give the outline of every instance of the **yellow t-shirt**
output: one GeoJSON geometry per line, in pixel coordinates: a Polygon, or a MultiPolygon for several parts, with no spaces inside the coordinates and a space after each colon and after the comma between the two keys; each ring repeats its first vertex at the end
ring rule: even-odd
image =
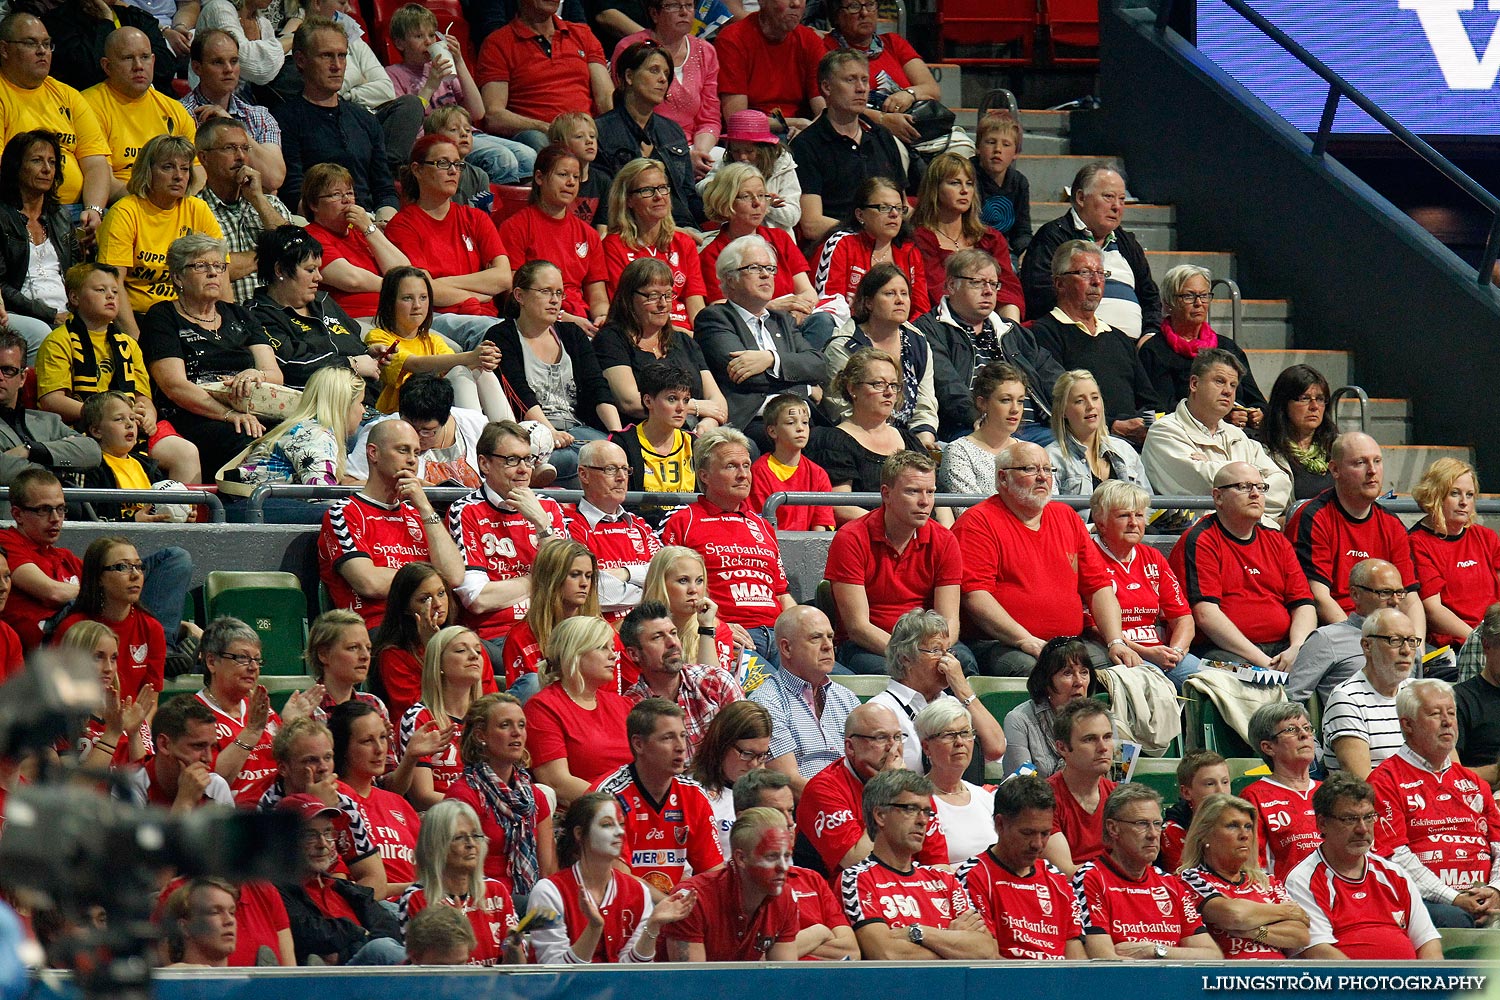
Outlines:
{"type": "Polygon", "coordinates": [[[381,413],[389,414],[397,411],[400,387],[409,375],[405,370],[406,359],[413,356],[428,357],[453,354],[453,350],[441,337],[431,333],[404,339],[393,333],[377,327],[370,330],[364,335],[364,343],[368,346],[396,345],[390,356],[390,362],[381,371],[382,390],[376,406],[381,413]]]}
{"type": "MultiPolygon", "coordinates": [[[[150,489],[152,485],[141,463],[129,454],[119,457],[104,453],[102,457],[105,464],[114,475],[118,489],[150,489]]],[[[131,519],[146,505],[141,503],[121,504],[121,513],[124,518],[131,519]]]]}
{"type": "Polygon", "coordinates": [[[79,159],[89,156],[109,156],[109,146],[94,111],[76,89],[50,77],[34,90],[21,89],[0,76],[0,136],[7,140],[18,133],[30,130],[45,129],[58,133],[62,151],[60,201],[64,206],[81,200],[82,174],[79,159]]]}
{"type": "Polygon", "coordinates": [[[170,245],[178,237],[195,232],[223,239],[223,232],[207,204],[197,197],[187,197],[170,209],[159,209],[147,199],[126,195],[109,208],[98,231],[98,261],[122,268],[131,310],[141,314],[157,302],[176,299],[177,294],[167,269],[167,252],[170,245]]]}
{"type": "Polygon", "coordinates": [[[648,441],[642,424],[637,424],[636,432],[641,448],[644,467],[643,491],[648,492],[696,492],[692,458],[692,437],[681,429],[675,430],[671,449],[665,454],[655,452],[648,441]]]}
{"type": "Polygon", "coordinates": [[[148,140],[160,134],[181,136],[191,142],[195,139],[196,127],[193,119],[180,102],[165,97],[153,88],[137,99],[131,101],[104,81],[83,91],[82,96],[94,110],[108,144],[112,172],[119,181],[128,182],[133,163],[148,140]]]}
{"type": "MultiPolygon", "coordinates": [[[[113,361],[105,331],[90,331],[89,337],[98,369],[97,377],[91,378],[75,369],[71,335],[65,326],[59,326],[46,337],[38,351],[35,366],[37,377],[37,393],[39,399],[52,391],[63,390],[76,397],[82,398],[110,389],[113,361]]],[[[131,382],[134,393],[150,398],[149,376],[138,341],[127,336],[121,351],[128,369],[133,375],[131,382]]]]}

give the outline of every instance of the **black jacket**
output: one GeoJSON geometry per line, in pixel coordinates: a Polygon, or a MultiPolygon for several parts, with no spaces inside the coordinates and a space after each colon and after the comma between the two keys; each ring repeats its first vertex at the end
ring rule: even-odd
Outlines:
{"type": "Polygon", "coordinates": [[[401,927],[397,919],[376,900],[370,888],[342,879],[330,879],[335,891],[355,912],[358,922],[325,916],[314,904],[303,885],[278,886],[287,911],[298,964],[305,966],[308,954],[337,955],[339,964],[344,964],[371,939],[384,937],[402,941],[401,927]]]}
{"type": "Polygon", "coordinates": [[[673,220],[678,227],[700,228],[707,217],[695,183],[688,138],[678,124],[659,114],[651,115],[644,130],[640,129],[621,106],[597,118],[598,156],[592,168],[613,177],[627,163],[642,156],[640,150],[642,138],[653,147],[652,157],[665,165],[672,191],[673,220]]]}
{"type": "Polygon", "coordinates": [[[772,374],[773,368],[736,384],[727,374],[732,352],[760,349],[760,345],[733,304],[727,301],[705,307],[696,317],[694,336],[704,354],[708,367],[726,399],[731,425],[742,430],[754,420],[769,396],[796,391],[807,385],[825,385],[829,378],[823,353],[809,345],[798,330],[794,318],[788,313],[771,310],[767,312],[767,328],[779,356],[779,376],[772,374]]]}
{"type": "MultiPolygon", "coordinates": [[[[1075,229],[1072,224],[1072,208],[1059,217],[1042,226],[1034,235],[1022,262],[1020,276],[1026,299],[1026,316],[1034,318],[1043,316],[1056,306],[1056,296],[1051,273],[1052,259],[1057,249],[1069,240],[1090,240],[1089,234],[1084,229],[1075,229]]],[[[1142,336],[1160,332],[1163,312],[1160,293],[1151,275],[1151,270],[1143,249],[1135,236],[1122,227],[1115,230],[1120,252],[1133,271],[1135,292],[1142,312],[1142,336]]]]}
{"type": "MultiPolygon", "coordinates": [[[[13,205],[0,203],[0,289],[6,310],[46,322],[50,326],[56,326],[56,311],[44,303],[25,294],[21,289],[29,272],[31,244],[25,217],[13,205]]],[[[55,208],[50,212],[44,211],[41,222],[58,256],[60,272],[65,275],[69,267],[81,260],[82,256],[71,226],[59,209],[55,208]]]]}
{"type": "MultiPolygon", "coordinates": [[[[117,29],[112,21],[100,19],[86,13],[80,0],[68,0],[41,18],[54,44],[51,76],[81,91],[106,80],[100,62],[107,38],[117,29]]],[[[173,76],[180,59],[170,49],[154,16],[137,7],[125,4],[111,4],[111,11],[118,20],[120,27],[134,27],[147,34],[155,59],[152,85],[165,96],[173,96],[173,76]]]]}
{"type": "Polygon", "coordinates": [[[276,354],[287,386],[303,389],[314,372],[330,365],[348,367],[348,358],[365,355],[367,350],[360,335],[359,325],[325,292],[320,291],[308,307],[311,317],[302,316],[272,299],[267,286],[260,286],[249,304],[252,315],[261,322],[276,354]]]}
{"type": "MultiPolygon", "coordinates": [[[[109,464],[101,460],[99,464],[83,473],[80,486],[87,489],[115,489],[122,488],[109,464]]],[[[138,503],[126,504],[111,504],[94,501],[91,505],[97,520],[109,522],[133,521],[136,510],[143,505],[138,503]]],[[[149,481],[154,484],[168,479],[154,460],[138,451],[132,454],[141,465],[149,481]]]]}
{"type": "MultiPolygon", "coordinates": [[[[554,327],[564,350],[572,362],[576,395],[573,412],[579,421],[602,432],[607,430],[597,412],[599,404],[614,404],[614,397],[604,376],[590,340],[581,328],[569,322],[557,322],[554,327]]],[[[503,319],[486,333],[485,339],[496,343],[502,351],[500,374],[507,384],[506,389],[520,405],[516,407],[518,418],[523,419],[526,412],[540,403],[526,377],[524,355],[518,328],[514,319],[503,319]]]]}

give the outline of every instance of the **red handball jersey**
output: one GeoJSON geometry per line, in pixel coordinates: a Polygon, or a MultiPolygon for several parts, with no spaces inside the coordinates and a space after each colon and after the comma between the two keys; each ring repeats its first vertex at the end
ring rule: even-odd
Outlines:
{"type": "MultiPolygon", "coordinates": [[[[445,794],[448,788],[462,776],[464,766],[459,752],[464,720],[450,717],[450,721],[453,725],[453,732],[449,745],[418,762],[417,766],[431,769],[434,791],[440,795],[445,794]]],[[[404,754],[406,745],[417,730],[434,719],[433,713],[419,701],[406,711],[401,718],[398,730],[398,756],[404,754]]]]}
{"type": "Polygon", "coordinates": [[[988,849],[963,863],[955,873],[999,945],[1001,959],[1060,959],[1064,957],[1067,941],[1083,939],[1082,916],[1076,896],[1061,871],[1044,860],[1038,861],[1029,875],[1017,875],[996,861],[988,849]]]}
{"type": "MultiPolygon", "coordinates": [[[[1446,607],[1471,627],[1476,626],[1489,606],[1500,599],[1500,537],[1492,530],[1481,525],[1472,525],[1457,536],[1439,535],[1421,523],[1409,529],[1409,538],[1415,572],[1420,585],[1422,600],[1438,595],[1446,607]]],[[[1454,635],[1429,630],[1429,640],[1436,645],[1450,644],[1456,648],[1463,642],[1454,635]]]]}
{"type": "Polygon", "coordinates": [[[590,789],[614,795],[624,815],[626,862],[635,875],[660,892],[668,893],[682,880],[688,865],[698,874],[722,865],[725,860],[718,841],[711,803],[698,785],[689,778],[674,777],[665,796],[659,803],[640,784],[633,765],[627,765],[597,781],[590,789]]]}
{"type": "MultiPolygon", "coordinates": [[[[1207,901],[1217,896],[1259,904],[1276,904],[1289,902],[1290,898],[1283,884],[1275,878],[1270,878],[1268,887],[1262,888],[1244,874],[1239,882],[1231,882],[1204,865],[1182,871],[1180,878],[1194,898],[1196,907],[1200,910],[1207,901]]],[[[1206,924],[1210,935],[1219,947],[1225,958],[1233,960],[1252,959],[1281,960],[1286,957],[1281,950],[1249,938],[1233,936],[1211,925],[1206,924]]]]}
{"type": "MultiPolygon", "coordinates": [[[[532,933],[531,943],[536,950],[536,960],[543,964],[584,964],[572,953],[571,944],[587,928],[588,918],[581,908],[579,871],[576,864],[539,881],[529,897],[529,911],[549,911],[561,914],[564,919],[561,935],[551,928],[532,933]]],[[[592,959],[593,963],[637,962],[632,943],[652,909],[645,883],[614,868],[611,872],[611,883],[598,907],[605,921],[592,959]]]]}
{"type": "MultiPolygon", "coordinates": [[[[1191,614],[1181,586],[1163,554],[1150,545],[1138,545],[1133,549],[1129,563],[1123,562],[1100,545],[1101,555],[1121,609],[1124,638],[1144,646],[1163,645],[1157,626],[1159,622],[1171,621],[1191,614]]],[[[1085,607],[1086,627],[1095,628],[1091,612],[1085,607]]]]}
{"type": "Polygon", "coordinates": [[[727,865],[712,871],[696,875],[684,881],[683,886],[697,892],[698,902],[688,916],[663,928],[662,937],[704,944],[707,961],[763,961],[774,944],[795,941],[799,928],[798,908],[788,891],[766,898],[748,920],[736,919],[743,906],[741,884],[735,868],[727,865]]]}
{"type": "MultiPolygon", "coordinates": [[[[862,809],[863,783],[851,768],[846,758],[840,758],[808,781],[798,805],[797,816],[798,837],[807,841],[817,852],[831,880],[838,876],[841,861],[865,834],[862,809]]],[[[948,864],[948,850],[946,838],[941,832],[938,819],[934,817],[929,826],[926,840],[916,859],[928,865],[948,864]]]]}
{"type": "MultiPolygon", "coordinates": [[[[518,922],[511,897],[503,885],[492,879],[484,880],[484,898],[476,902],[470,897],[444,897],[439,904],[458,907],[468,917],[477,941],[467,964],[473,966],[495,966],[503,963],[502,945],[507,935],[516,928],[518,922]]],[[[403,894],[398,904],[404,934],[409,921],[428,906],[425,890],[420,884],[412,884],[403,894]]]]}
{"type": "Polygon", "coordinates": [[[1104,777],[1100,777],[1098,806],[1092,813],[1085,811],[1064,782],[1063,773],[1059,771],[1047,779],[1053,790],[1056,800],[1052,833],[1062,832],[1069,845],[1074,865],[1103,856],[1103,812],[1105,803],[1117,784],[1104,777]]]}
{"type": "Polygon", "coordinates": [[[424,525],[416,509],[404,503],[388,506],[357,494],[336,502],[324,516],[318,540],[319,573],[334,605],[359,612],[372,632],[377,628],[384,614],[384,598],[361,598],[350,586],[339,571],[339,566],[351,558],[368,557],[377,568],[397,568],[410,562],[429,561],[429,547],[424,525]]]}
{"type": "MultiPolygon", "coordinates": [[[[536,529],[519,511],[500,506],[491,490],[483,487],[454,503],[448,511],[448,526],[467,568],[484,572],[494,581],[515,579],[529,573],[535,560],[538,544],[536,529]]],[[[465,614],[466,622],[484,639],[503,638],[516,623],[525,618],[530,600],[522,600],[483,615],[465,614]]],[[[538,501],[550,519],[552,530],[559,535],[566,535],[567,525],[561,507],[551,498],[539,497],[538,501]]]]}
{"type": "Polygon", "coordinates": [[[725,511],[704,498],[673,513],[662,527],[661,538],[664,545],[684,545],[700,553],[704,558],[709,592],[722,617],[746,628],[773,627],[782,609],[777,598],[789,589],[774,530],[763,518],[742,506],[739,511],[725,511]]]}
{"type": "Polygon", "coordinates": [[[1336,873],[1317,850],[1302,861],[1288,876],[1285,887],[1291,899],[1299,904],[1309,916],[1309,945],[1332,944],[1352,960],[1414,960],[1418,948],[1440,936],[1433,924],[1414,881],[1396,865],[1373,854],[1366,855],[1366,872],[1359,879],[1348,879],[1336,873]]]}
{"type": "Polygon", "coordinates": [[[1405,745],[1373,770],[1369,780],[1376,793],[1378,817],[1375,851],[1388,858],[1397,847],[1408,845],[1417,858],[1449,887],[1460,889],[1490,880],[1494,846],[1500,838],[1500,816],[1489,785],[1468,768],[1454,761],[1435,774],[1405,745]]]}
{"type": "Polygon", "coordinates": [[[1377,503],[1363,519],[1355,519],[1342,507],[1331,487],[1300,506],[1291,514],[1284,529],[1286,537],[1291,539],[1306,579],[1324,584],[1335,601],[1347,612],[1352,612],[1354,607],[1349,587],[1349,574],[1354,565],[1367,558],[1379,558],[1391,562],[1399,572],[1404,586],[1409,590],[1416,589],[1419,583],[1413,566],[1411,547],[1404,523],[1377,503]]]}
{"type": "MultiPolygon", "coordinates": [[[[245,761],[237,778],[228,783],[236,803],[240,807],[254,808],[277,777],[278,766],[272,753],[272,742],[281,725],[280,717],[272,710],[260,740],[245,761]]],[[[239,737],[245,726],[248,705],[243,700],[237,708],[237,715],[231,715],[221,710],[201,689],[195,697],[215,713],[216,748],[215,757],[239,737]]]]}
{"type": "Polygon", "coordinates": [[[1292,789],[1270,778],[1263,778],[1245,789],[1240,795],[1256,807],[1257,831],[1262,867],[1268,872],[1283,878],[1305,858],[1317,849],[1321,842],[1311,799],[1320,783],[1312,780],[1306,792],[1292,789]]]}
{"type": "Polygon", "coordinates": [[[1107,934],[1116,945],[1128,941],[1158,943],[1173,948],[1204,929],[1192,895],[1179,879],[1150,865],[1140,880],[1130,879],[1113,866],[1107,855],[1080,868],[1074,876],[1073,883],[1082,915],[1085,934],[1107,934]]]}
{"type": "Polygon", "coordinates": [[[137,606],[132,605],[123,621],[115,622],[78,613],[70,615],[61,622],[55,632],[55,638],[59,643],[73,625],[81,621],[96,620],[108,626],[115,634],[119,644],[117,670],[121,698],[135,698],[145,684],[150,683],[159,694],[163,688],[166,648],[163,627],[155,618],[137,606]]]}
{"type": "Polygon", "coordinates": [[[955,917],[973,908],[963,884],[952,874],[938,867],[915,863],[911,871],[901,872],[872,856],[843,871],[840,880],[841,896],[846,916],[855,929],[877,921],[894,928],[903,928],[919,924],[945,929],[955,917]]]}
{"type": "MultiPolygon", "coordinates": [[[[797,907],[799,916],[799,931],[820,924],[831,929],[849,926],[849,922],[827,881],[817,872],[807,868],[792,866],[788,870],[785,892],[790,895],[797,907]]],[[[802,957],[801,961],[817,961],[813,954],[802,957]]]]}
{"type": "MultiPolygon", "coordinates": [[[[623,509],[618,519],[601,519],[597,525],[591,527],[587,518],[579,512],[576,505],[569,504],[563,507],[570,536],[587,547],[595,556],[600,571],[622,569],[647,564],[663,545],[644,518],[623,509]]],[[[605,610],[604,617],[613,624],[628,612],[629,608],[611,608],[605,610]]]]}
{"type": "Polygon", "coordinates": [[[1196,522],[1175,544],[1169,562],[1185,589],[1190,606],[1202,602],[1215,603],[1252,643],[1283,642],[1289,633],[1293,609],[1312,603],[1311,591],[1290,543],[1279,533],[1254,526],[1249,540],[1237,539],[1221,526],[1215,513],[1196,522]]]}
{"type": "Polygon", "coordinates": [[[420,814],[402,797],[378,787],[372,787],[369,798],[360,798],[351,787],[345,789],[363,813],[368,833],[383,861],[388,881],[394,883],[409,883],[415,879],[415,847],[420,825],[420,814]]]}

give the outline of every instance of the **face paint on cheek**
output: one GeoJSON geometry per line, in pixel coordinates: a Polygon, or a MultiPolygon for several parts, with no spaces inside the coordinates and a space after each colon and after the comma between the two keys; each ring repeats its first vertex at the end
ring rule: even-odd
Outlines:
{"type": "Polygon", "coordinates": [[[589,827],[588,840],[590,848],[597,852],[609,855],[618,854],[621,838],[621,829],[613,817],[600,813],[589,827]]]}
{"type": "Polygon", "coordinates": [[[762,834],[748,860],[745,873],[746,878],[763,891],[773,895],[779,894],[784,886],[788,865],[787,858],[791,850],[791,838],[784,829],[767,829],[762,834]]]}

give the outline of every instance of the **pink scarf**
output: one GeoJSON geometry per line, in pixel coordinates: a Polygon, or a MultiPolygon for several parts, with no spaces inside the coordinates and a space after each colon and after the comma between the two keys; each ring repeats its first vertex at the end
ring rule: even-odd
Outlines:
{"type": "Polygon", "coordinates": [[[1206,320],[1199,329],[1197,339],[1189,340],[1176,333],[1172,327],[1169,319],[1164,318],[1162,324],[1162,334],[1175,353],[1190,359],[1195,359],[1200,351],[1215,348],[1217,344],[1217,335],[1206,320]]]}

